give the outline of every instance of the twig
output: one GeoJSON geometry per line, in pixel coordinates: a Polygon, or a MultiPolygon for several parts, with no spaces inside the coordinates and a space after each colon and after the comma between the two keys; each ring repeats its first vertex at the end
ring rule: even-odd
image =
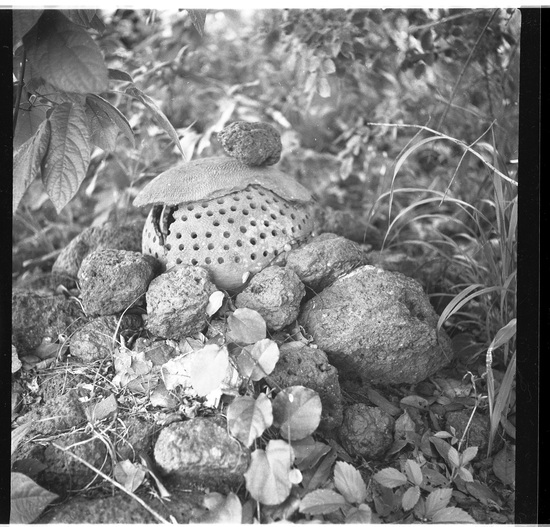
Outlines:
{"type": "Polygon", "coordinates": [[[145,503],[142,499],[135,495],[135,493],[129,491],[122,485],[115,480],[103,473],[95,467],[69,450],[53,442],[52,445],[59,450],[60,450],[72,457],[83,464],[88,468],[127,494],[141,505],[159,521],[164,524],[170,524],[170,522],[165,519],[145,503]]]}
{"type": "Polygon", "coordinates": [[[449,22],[450,21],[472,15],[479,15],[480,12],[486,11],[489,9],[472,9],[472,10],[465,12],[460,13],[443,18],[439,20],[421,25],[415,26],[410,26],[407,31],[410,33],[420,30],[426,29],[449,22]]]}
{"type": "Polygon", "coordinates": [[[24,78],[26,62],[26,50],[24,47],[23,49],[22,66],[21,66],[18,89],[16,94],[16,98],[14,110],[13,121],[13,134],[15,137],[15,132],[17,123],[22,91],[24,78]]]}

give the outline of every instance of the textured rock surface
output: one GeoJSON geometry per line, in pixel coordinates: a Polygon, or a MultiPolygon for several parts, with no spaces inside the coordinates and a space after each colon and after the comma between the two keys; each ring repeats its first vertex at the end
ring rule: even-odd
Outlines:
{"type": "Polygon", "coordinates": [[[86,416],[75,392],[72,391],[48,400],[45,404],[36,406],[26,416],[31,425],[31,431],[45,435],[51,435],[61,431],[66,430],[86,422],[86,416]]]}
{"type": "Polygon", "coordinates": [[[319,291],[331,284],[339,277],[348,273],[355,268],[366,263],[366,255],[360,246],[355,242],[331,233],[326,233],[314,238],[307,244],[288,253],[286,257],[286,267],[294,270],[302,282],[313,289],[319,291]]]}
{"type": "Polygon", "coordinates": [[[207,321],[206,308],[210,294],[216,289],[210,282],[208,272],[202,268],[186,265],[182,265],[168,272],[161,275],[152,281],[146,294],[147,310],[148,315],[147,328],[154,334],[165,338],[176,339],[191,335],[203,329],[207,321]]]}
{"type": "Polygon", "coordinates": [[[345,409],[343,422],[339,432],[339,434],[342,445],[350,455],[356,455],[365,457],[367,459],[374,459],[381,458],[393,442],[394,419],[388,414],[379,408],[375,407],[370,407],[361,403],[357,403],[352,405],[345,409]]]}
{"type": "Polygon", "coordinates": [[[235,488],[244,481],[244,474],[248,466],[250,458],[250,451],[229,435],[225,428],[219,425],[214,419],[198,417],[188,421],[173,423],[161,431],[155,445],[154,456],[157,463],[165,473],[170,475],[182,485],[186,485],[190,488],[202,486],[222,492],[231,488],[235,488]]]}
{"type": "Polygon", "coordinates": [[[342,372],[355,372],[368,382],[384,384],[417,383],[434,373],[449,362],[452,357],[451,341],[444,331],[436,332],[437,316],[418,282],[397,273],[391,273],[368,265],[359,268],[338,280],[305,304],[299,319],[300,323],[313,338],[316,344],[327,353],[330,362],[342,372]]]}
{"type": "Polygon", "coordinates": [[[108,315],[120,312],[137,303],[141,302],[149,284],[160,268],[158,262],[149,255],[143,255],[138,252],[108,249],[90,253],[82,262],[78,275],[81,291],[83,307],[88,315],[108,315]]]}
{"type": "Polygon", "coordinates": [[[69,334],[88,322],[78,303],[67,299],[61,295],[46,295],[24,290],[13,290],[12,295],[12,341],[15,345],[20,355],[29,353],[36,349],[45,337],[51,338],[53,343],[60,334],[69,334]]]}
{"type": "MultiPolygon", "coordinates": [[[[479,448],[478,455],[478,459],[487,452],[488,442],[489,438],[490,422],[489,417],[476,412],[470,421],[471,410],[449,412],[445,414],[446,423],[445,430],[450,433],[454,433],[456,437],[461,438],[466,430],[465,447],[472,446],[476,446],[479,448]],[[454,432],[450,429],[454,427],[454,432]]],[[[502,444],[502,438],[498,433],[495,437],[494,450],[495,453],[502,444]]]]}
{"type": "Polygon", "coordinates": [[[137,221],[132,223],[120,224],[108,223],[99,227],[89,227],[76,236],[63,250],[59,255],[52,269],[52,275],[57,282],[63,282],[76,280],[81,263],[88,254],[95,250],[114,249],[141,252],[141,238],[144,221],[137,221]]]}
{"type": "MultiPolygon", "coordinates": [[[[103,497],[87,498],[80,496],[74,496],[60,504],[51,507],[37,520],[42,524],[57,524],[61,523],[70,524],[150,524],[159,523],[159,520],[150,513],[134,499],[121,491],[115,491],[115,495],[111,495],[103,497]]],[[[197,492],[179,492],[170,488],[172,494],[171,499],[162,501],[141,490],[137,490],[137,495],[159,514],[167,520],[172,515],[179,524],[197,523],[198,518],[204,514],[205,510],[202,506],[204,494],[197,492]]]]}
{"type": "Polygon", "coordinates": [[[299,342],[291,342],[280,346],[280,357],[273,372],[265,379],[272,388],[283,388],[300,385],[315,390],[321,398],[322,410],[320,430],[324,431],[333,429],[342,423],[343,413],[342,398],[336,369],[328,363],[326,355],[322,350],[311,348],[299,342]]]}
{"type": "Polygon", "coordinates": [[[236,298],[235,305],[239,308],[248,308],[256,310],[261,314],[270,330],[275,331],[280,329],[295,321],[298,315],[301,301],[305,294],[305,287],[293,270],[274,266],[266,268],[254,276],[248,285],[236,298]]]}
{"type": "Polygon", "coordinates": [[[278,162],[281,155],[282,145],[279,133],[274,127],[266,123],[257,122],[253,123],[241,121],[236,121],[225,127],[222,131],[218,133],[218,137],[225,151],[228,155],[237,159],[243,163],[250,166],[272,165],[278,162]]]}
{"type": "Polygon", "coordinates": [[[119,316],[111,315],[96,318],[88,323],[76,332],[70,339],[70,349],[72,355],[86,362],[91,362],[111,356],[111,351],[120,335],[125,335],[139,329],[142,324],[142,320],[140,316],[136,315],[124,315],[121,320],[119,316]]]}
{"type": "Polygon", "coordinates": [[[117,422],[118,429],[115,429],[115,437],[118,439],[114,442],[115,450],[121,459],[128,459],[139,462],[139,453],[144,453],[150,456],[153,450],[153,442],[158,431],[158,427],[154,423],[136,415],[127,417],[124,421],[124,425],[122,428],[117,422]]]}

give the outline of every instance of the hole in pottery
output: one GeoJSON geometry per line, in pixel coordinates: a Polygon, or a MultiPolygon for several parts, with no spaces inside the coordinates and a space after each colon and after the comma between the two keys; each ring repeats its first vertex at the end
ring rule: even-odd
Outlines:
{"type": "Polygon", "coordinates": [[[262,211],[267,211],[267,207],[265,205],[261,205],[261,207],[260,207],[262,211]]]}
{"type": "Polygon", "coordinates": [[[198,235],[197,234],[196,232],[192,232],[190,236],[191,236],[192,239],[196,239],[198,235]]]}
{"type": "Polygon", "coordinates": [[[214,245],[213,243],[209,243],[207,246],[208,249],[210,250],[214,249],[214,245]]]}
{"type": "Polygon", "coordinates": [[[239,229],[241,233],[246,233],[247,231],[246,227],[242,226],[239,229]]]}
{"type": "Polygon", "coordinates": [[[153,243],[156,243],[157,240],[155,235],[153,238],[153,243]]]}
{"type": "Polygon", "coordinates": [[[272,230],[271,232],[272,236],[277,236],[277,232],[276,230],[272,230]]]}
{"type": "Polygon", "coordinates": [[[234,258],[234,262],[237,263],[239,263],[241,260],[239,256],[235,256],[234,258]]]}
{"type": "Polygon", "coordinates": [[[256,226],[257,224],[256,220],[251,220],[250,223],[251,226],[256,226]]]}
{"type": "Polygon", "coordinates": [[[215,220],[213,223],[213,226],[218,227],[220,224],[219,220],[215,220]]]}
{"type": "Polygon", "coordinates": [[[200,248],[201,247],[197,244],[196,244],[194,245],[193,246],[193,250],[198,251],[200,248]]]}
{"type": "Polygon", "coordinates": [[[187,215],[183,215],[181,218],[182,221],[187,221],[188,217],[187,215]]]}
{"type": "Polygon", "coordinates": [[[212,237],[212,233],[210,232],[206,232],[205,234],[206,238],[210,238],[212,237]]]}
{"type": "Polygon", "coordinates": [[[176,264],[178,264],[178,265],[182,263],[182,260],[179,258],[176,259],[176,264]]]}
{"type": "Polygon", "coordinates": [[[296,229],[294,226],[292,227],[291,228],[291,232],[294,233],[295,233],[296,229]]]}
{"type": "Polygon", "coordinates": [[[243,244],[241,240],[237,240],[236,244],[238,247],[242,247],[243,244]]]}
{"type": "Polygon", "coordinates": [[[219,264],[223,264],[224,263],[224,259],[221,257],[220,256],[217,260],[219,264]]]}
{"type": "Polygon", "coordinates": [[[254,238],[252,238],[249,240],[251,245],[256,245],[256,239],[254,238]]]}
{"type": "Polygon", "coordinates": [[[274,221],[277,217],[274,213],[271,213],[270,216],[274,221]]]}
{"type": "Polygon", "coordinates": [[[291,213],[290,216],[292,220],[295,220],[296,218],[295,214],[293,213],[291,213]]]}
{"type": "Polygon", "coordinates": [[[237,195],[235,194],[232,196],[233,200],[238,201],[240,201],[240,197],[237,195]]]}
{"type": "Polygon", "coordinates": [[[154,254],[155,258],[158,258],[158,254],[156,251],[154,254]]]}
{"type": "Polygon", "coordinates": [[[227,220],[229,224],[233,224],[235,220],[232,218],[228,218],[228,220],[227,220]]]}
{"type": "Polygon", "coordinates": [[[230,207],[230,210],[233,212],[237,211],[237,207],[233,205],[230,207]]]}
{"type": "Polygon", "coordinates": [[[269,256],[268,255],[268,251],[265,251],[261,254],[265,257],[269,256]]]}
{"type": "Polygon", "coordinates": [[[171,249],[171,244],[166,244],[166,250],[170,251],[171,249]]]}
{"type": "Polygon", "coordinates": [[[280,208],[279,213],[284,216],[285,214],[285,212],[281,209],[280,208]]]}
{"type": "Polygon", "coordinates": [[[177,234],[176,232],[176,237],[177,239],[181,239],[182,235],[182,234],[178,232],[177,234]]]}
{"type": "Polygon", "coordinates": [[[230,237],[230,233],[228,231],[224,231],[223,236],[225,237],[223,238],[228,238],[230,237]]]}
{"type": "Polygon", "coordinates": [[[302,226],[300,225],[298,225],[298,229],[301,230],[302,230],[302,226]]]}
{"type": "Polygon", "coordinates": [[[258,189],[258,193],[262,196],[265,196],[265,193],[263,191],[259,190],[258,189]]]}
{"type": "Polygon", "coordinates": [[[266,239],[267,235],[266,234],[262,232],[263,233],[259,233],[261,234],[259,235],[261,239],[266,239]]]}
{"type": "Polygon", "coordinates": [[[270,226],[270,222],[268,220],[264,220],[263,223],[266,227],[269,227],[270,226]]]}
{"type": "Polygon", "coordinates": [[[218,198],[217,201],[218,204],[222,204],[224,203],[224,199],[222,198],[218,198]]]}
{"type": "Polygon", "coordinates": [[[202,216],[203,215],[199,212],[198,212],[195,214],[195,218],[200,219],[202,216]]]}
{"type": "Polygon", "coordinates": [[[211,264],[212,261],[210,257],[206,257],[205,259],[205,263],[207,264],[211,264]]]}
{"type": "Polygon", "coordinates": [[[209,210],[206,212],[207,216],[211,217],[211,215],[212,217],[214,213],[212,212],[214,211],[209,210]]]}
{"type": "Polygon", "coordinates": [[[184,250],[184,244],[180,244],[178,247],[179,250],[182,251],[184,250]]]}
{"type": "Polygon", "coordinates": [[[205,208],[209,208],[207,207],[209,206],[207,202],[203,202],[202,204],[201,202],[201,207],[205,208]]]}
{"type": "Polygon", "coordinates": [[[197,265],[198,263],[198,261],[196,259],[192,259],[191,262],[192,265],[197,265]]]}
{"type": "Polygon", "coordinates": [[[256,259],[256,255],[257,254],[253,253],[250,255],[251,260],[255,260],[256,259]]]}
{"type": "Polygon", "coordinates": [[[246,215],[245,216],[249,214],[249,211],[247,209],[243,209],[242,213],[244,214],[242,215],[246,215]]]}
{"type": "Polygon", "coordinates": [[[224,209],[219,209],[219,214],[224,215],[226,214],[226,210],[224,209]]]}
{"type": "Polygon", "coordinates": [[[223,249],[227,251],[228,249],[229,251],[230,247],[229,245],[225,245],[224,244],[223,249]]]}
{"type": "Polygon", "coordinates": [[[251,195],[247,193],[246,198],[250,200],[253,199],[252,195],[251,195]]]}
{"type": "Polygon", "coordinates": [[[251,209],[256,209],[257,207],[257,205],[253,202],[252,202],[249,204],[251,209]]]}
{"type": "Polygon", "coordinates": [[[274,249],[273,252],[274,256],[277,256],[279,253],[280,252],[276,249],[274,249]]]}

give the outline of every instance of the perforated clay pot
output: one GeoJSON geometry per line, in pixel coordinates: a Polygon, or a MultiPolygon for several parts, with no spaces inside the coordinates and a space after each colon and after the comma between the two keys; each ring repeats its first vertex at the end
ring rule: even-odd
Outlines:
{"type": "Polygon", "coordinates": [[[249,273],[254,274],[270,264],[284,249],[287,244],[293,245],[310,234],[313,227],[312,200],[310,192],[289,176],[271,166],[248,166],[235,159],[220,157],[191,161],[171,168],[146,185],[133,203],[138,206],[153,205],[143,230],[142,248],[144,253],[154,256],[168,269],[179,264],[198,265],[209,270],[212,280],[219,288],[234,291],[241,288],[249,273]]]}

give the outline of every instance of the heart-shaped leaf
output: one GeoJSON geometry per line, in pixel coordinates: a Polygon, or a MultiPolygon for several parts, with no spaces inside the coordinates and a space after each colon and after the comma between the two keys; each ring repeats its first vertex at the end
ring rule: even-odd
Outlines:
{"type": "Polygon", "coordinates": [[[270,427],[273,421],[272,407],[271,402],[264,393],[260,393],[256,400],[249,396],[244,396],[235,398],[228,408],[227,413],[228,426],[231,433],[234,436],[247,446],[250,446],[256,438],[261,436],[266,429],[270,427]]]}
{"type": "Polygon", "coordinates": [[[17,472],[11,472],[11,494],[10,523],[23,524],[32,523],[43,511],[48,504],[59,496],[50,492],[39,486],[31,479],[25,475],[17,472]]]}
{"type": "Polygon", "coordinates": [[[300,386],[293,386],[284,389],[276,396],[273,402],[273,406],[274,424],[281,429],[281,435],[286,439],[297,440],[302,439],[314,432],[319,425],[322,411],[322,405],[319,395],[313,390],[300,386]]]}
{"type": "Polygon", "coordinates": [[[258,342],[266,337],[266,324],[263,318],[257,311],[247,308],[238,308],[227,318],[228,332],[227,336],[228,340],[244,346],[258,342]]]}

